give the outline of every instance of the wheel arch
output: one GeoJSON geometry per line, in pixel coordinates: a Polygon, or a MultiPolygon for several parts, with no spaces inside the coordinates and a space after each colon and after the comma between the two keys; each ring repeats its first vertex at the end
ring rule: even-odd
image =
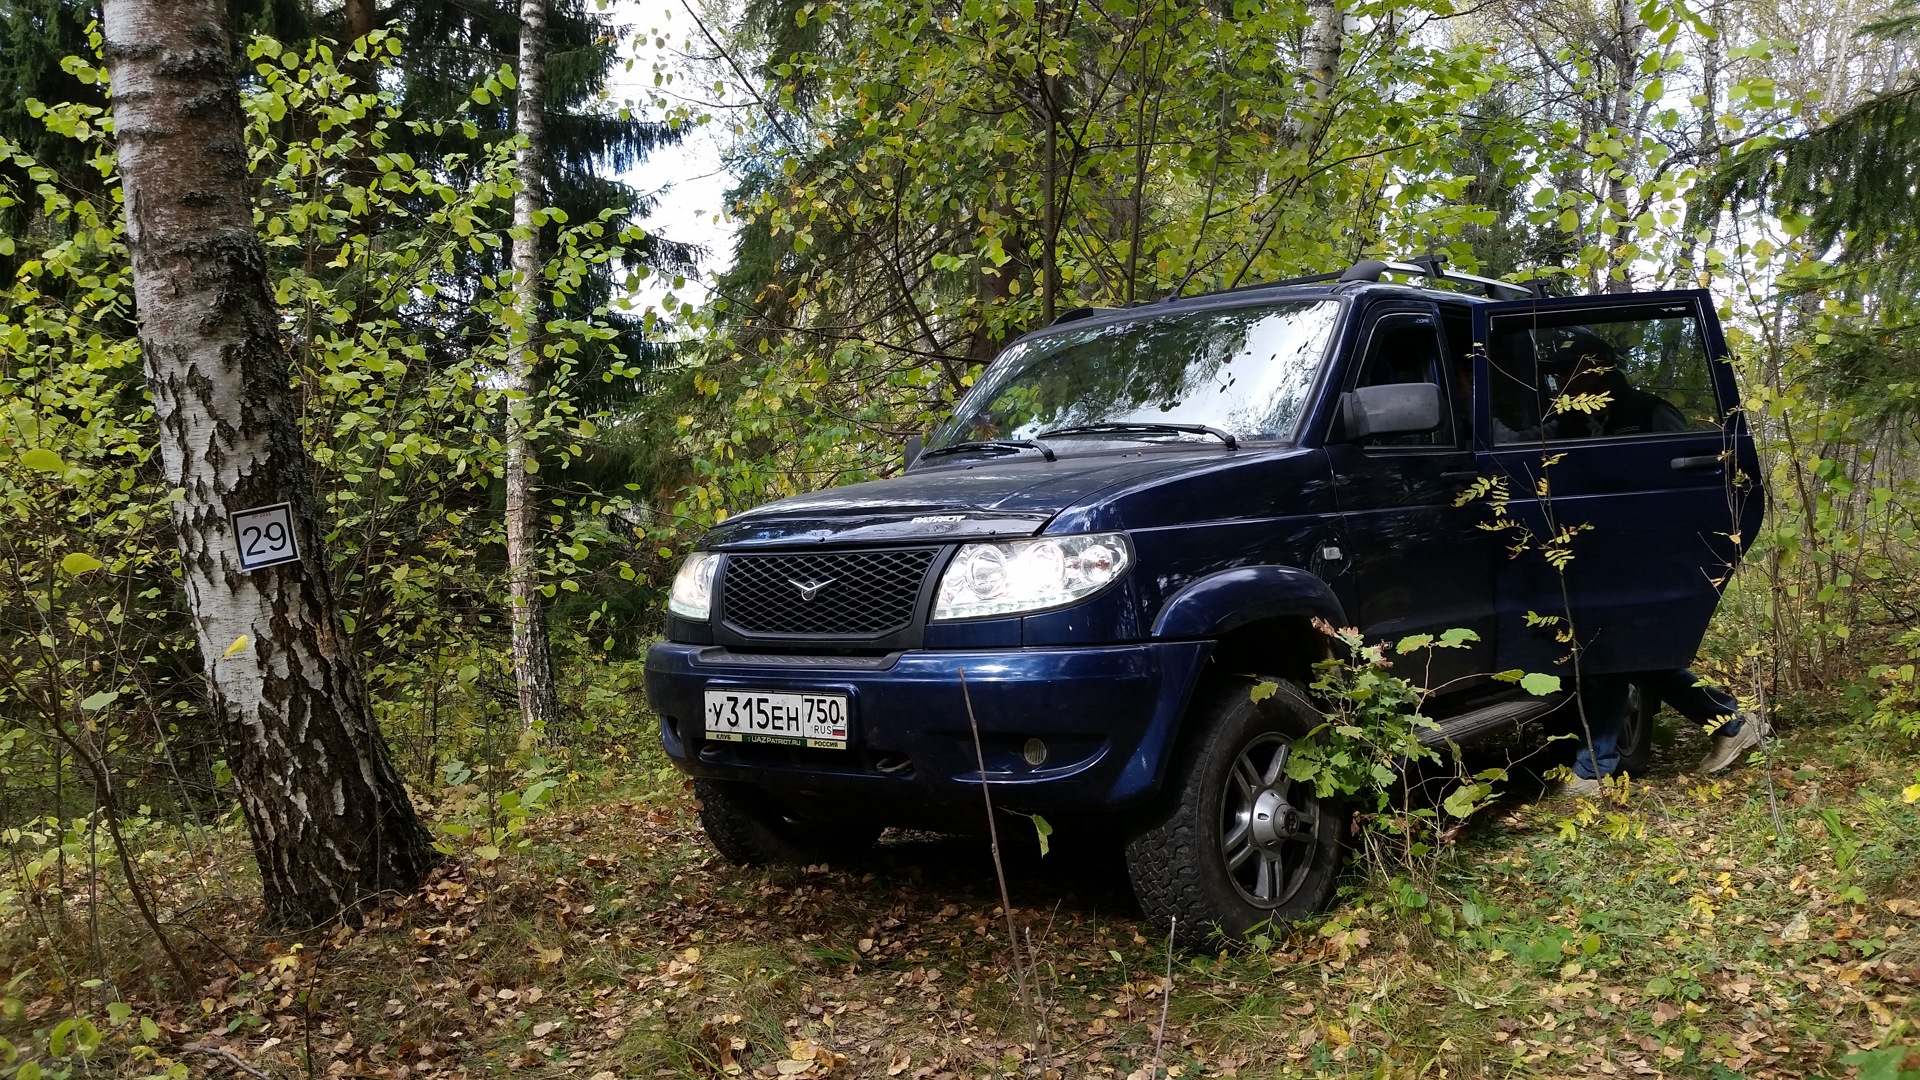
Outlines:
{"type": "Polygon", "coordinates": [[[1314,625],[1317,620],[1334,627],[1347,625],[1343,606],[1324,581],[1299,568],[1264,565],[1233,568],[1190,582],[1169,598],[1155,618],[1151,635],[1156,638],[1210,638],[1217,642],[1213,653],[1214,671],[1251,672],[1290,678],[1309,684],[1313,663],[1331,653],[1331,640],[1314,625]]]}
{"type": "Polygon", "coordinates": [[[1279,566],[1238,567],[1188,583],[1164,604],[1154,622],[1152,636],[1163,639],[1211,639],[1214,643],[1205,665],[1190,682],[1176,722],[1149,746],[1142,747],[1143,757],[1152,762],[1151,780],[1139,790],[1161,796],[1170,764],[1192,732],[1187,718],[1197,697],[1205,692],[1207,680],[1236,674],[1287,679],[1305,686],[1312,682],[1314,664],[1333,654],[1334,642],[1316,623],[1340,627],[1346,620],[1339,601],[1323,581],[1300,569],[1279,566]]]}

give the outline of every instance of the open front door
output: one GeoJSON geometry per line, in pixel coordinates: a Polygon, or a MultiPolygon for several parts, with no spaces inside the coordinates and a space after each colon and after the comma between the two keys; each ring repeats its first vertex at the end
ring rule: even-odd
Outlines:
{"type": "Polygon", "coordinates": [[[1496,568],[1497,667],[1553,671],[1572,651],[1561,635],[1569,631],[1583,644],[1588,674],[1676,668],[1691,663],[1725,583],[1758,528],[1763,507],[1752,443],[1741,416],[1727,352],[1707,292],[1690,291],[1532,300],[1484,305],[1474,309],[1476,466],[1500,488],[1477,499],[1484,522],[1500,525],[1512,555],[1496,568]],[[1504,517],[1494,508],[1505,497],[1504,517]]]}

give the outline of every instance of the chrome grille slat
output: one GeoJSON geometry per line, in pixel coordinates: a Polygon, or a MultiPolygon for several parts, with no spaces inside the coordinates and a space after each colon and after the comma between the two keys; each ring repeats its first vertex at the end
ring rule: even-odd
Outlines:
{"type": "Polygon", "coordinates": [[[723,619],[730,628],[748,634],[799,636],[879,636],[903,630],[913,622],[917,598],[940,549],[930,547],[858,551],[729,555],[722,583],[723,619]]]}

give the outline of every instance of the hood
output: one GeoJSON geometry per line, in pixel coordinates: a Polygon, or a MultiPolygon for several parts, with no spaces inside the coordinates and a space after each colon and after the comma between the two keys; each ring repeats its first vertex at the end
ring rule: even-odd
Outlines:
{"type": "Polygon", "coordinates": [[[780,544],[885,542],[1028,536],[1039,532],[1057,513],[1117,486],[1134,484],[1218,463],[1233,456],[1220,448],[1191,450],[1156,449],[1129,453],[1068,456],[1049,463],[1034,456],[1019,459],[960,462],[915,470],[901,476],[786,498],[733,517],[709,532],[701,546],[733,548],[780,544]]]}

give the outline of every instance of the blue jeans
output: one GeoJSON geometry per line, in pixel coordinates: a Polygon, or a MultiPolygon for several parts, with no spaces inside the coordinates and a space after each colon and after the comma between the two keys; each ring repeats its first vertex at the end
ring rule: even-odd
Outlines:
{"type": "Polygon", "coordinates": [[[1588,730],[1575,733],[1580,742],[1572,768],[1576,775],[1588,779],[1615,775],[1620,769],[1619,737],[1626,721],[1630,687],[1636,684],[1655,707],[1663,701],[1685,717],[1699,723],[1722,719],[1715,736],[1735,735],[1741,728],[1736,701],[1723,691],[1706,684],[1685,668],[1640,673],[1587,676],[1582,694],[1588,730]]]}
{"type": "Polygon", "coordinates": [[[1726,692],[1706,683],[1686,668],[1635,674],[1630,681],[1640,686],[1642,693],[1659,702],[1664,702],[1688,719],[1703,725],[1715,719],[1722,723],[1713,733],[1717,736],[1736,735],[1741,728],[1736,700],[1726,692]]]}

